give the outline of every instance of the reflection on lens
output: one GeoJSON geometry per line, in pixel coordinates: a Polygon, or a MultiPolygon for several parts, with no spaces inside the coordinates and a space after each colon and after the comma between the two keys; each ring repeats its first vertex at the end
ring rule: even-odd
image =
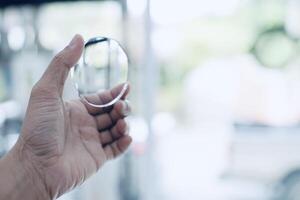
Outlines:
{"type": "Polygon", "coordinates": [[[117,41],[108,38],[100,37],[89,39],[85,46],[83,56],[79,64],[75,66],[72,73],[72,77],[79,95],[82,98],[88,103],[93,106],[98,107],[105,107],[113,104],[122,97],[126,90],[127,84],[123,86],[115,97],[105,102],[90,102],[85,96],[96,93],[102,92],[113,88],[120,84],[127,82],[128,76],[128,58],[124,50],[117,41]]]}

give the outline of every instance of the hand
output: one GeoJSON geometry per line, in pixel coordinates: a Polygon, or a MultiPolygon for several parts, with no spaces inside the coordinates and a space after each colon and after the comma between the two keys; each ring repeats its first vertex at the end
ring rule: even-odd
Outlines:
{"type": "MultiPolygon", "coordinates": [[[[101,167],[108,160],[115,158],[124,152],[130,144],[132,139],[128,134],[128,128],[124,118],[130,113],[130,108],[124,99],[128,93],[128,89],[122,98],[113,106],[104,109],[91,107],[81,100],[76,100],[64,102],[62,98],[62,94],[65,80],[71,67],[75,65],[82,53],[84,44],[82,37],[77,34],[67,47],[58,54],[52,61],[43,76],[33,88],[23,125],[21,135],[13,151],[14,160],[16,160],[23,165],[26,171],[33,183],[39,185],[37,193],[44,193],[36,196],[45,196],[51,199],[55,199],[84,181],[101,167]]],[[[86,98],[95,103],[106,102],[115,97],[122,88],[122,86],[118,86],[113,89],[100,94],[95,94],[86,98]]]]}

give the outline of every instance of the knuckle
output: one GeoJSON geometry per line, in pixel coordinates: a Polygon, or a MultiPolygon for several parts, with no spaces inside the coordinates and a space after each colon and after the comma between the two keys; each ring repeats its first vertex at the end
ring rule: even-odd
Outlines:
{"type": "Polygon", "coordinates": [[[37,83],[33,85],[31,92],[33,93],[37,92],[40,88],[41,87],[37,84],[39,83],[37,83]]]}
{"type": "Polygon", "coordinates": [[[32,89],[31,91],[31,95],[38,95],[45,92],[42,91],[44,90],[43,87],[42,88],[39,84],[35,84],[32,89]]]}
{"type": "Polygon", "coordinates": [[[64,59],[64,57],[61,52],[57,54],[56,54],[53,59],[53,61],[57,63],[61,63],[65,61],[63,61],[64,59]]]}
{"type": "Polygon", "coordinates": [[[54,89],[50,87],[48,87],[42,86],[38,83],[34,85],[31,91],[31,96],[34,97],[50,96],[57,96],[57,94],[56,94],[54,89]]]}
{"type": "Polygon", "coordinates": [[[68,67],[69,69],[70,65],[64,55],[63,51],[54,56],[53,60],[54,64],[59,66],[68,67]]]}

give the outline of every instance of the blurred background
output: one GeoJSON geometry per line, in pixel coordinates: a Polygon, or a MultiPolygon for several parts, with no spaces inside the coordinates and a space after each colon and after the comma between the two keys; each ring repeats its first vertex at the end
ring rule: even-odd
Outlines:
{"type": "MultiPolygon", "coordinates": [[[[129,119],[133,143],[127,153],[116,161],[110,162],[95,176],[75,190],[60,198],[62,200],[154,200],[289,200],[300,200],[300,15],[300,1],[296,0],[113,0],[84,1],[32,0],[27,1],[15,0],[0,0],[0,152],[2,156],[13,146],[19,134],[31,87],[39,78],[53,56],[77,33],[82,34],[86,40],[95,36],[107,36],[117,39],[126,49],[130,58],[130,79],[132,90],[130,98],[134,113],[129,119]]],[[[76,93],[69,79],[64,93],[65,99],[76,98],[76,93]]]]}

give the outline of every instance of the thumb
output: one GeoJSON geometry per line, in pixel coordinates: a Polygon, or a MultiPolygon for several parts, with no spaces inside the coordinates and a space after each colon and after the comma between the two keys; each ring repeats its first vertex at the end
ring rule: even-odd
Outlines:
{"type": "Polygon", "coordinates": [[[69,44],[60,52],[55,56],[51,62],[41,78],[36,85],[36,88],[42,89],[44,91],[50,92],[51,94],[55,94],[61,96],[63,91],[65,81],[71,68],[77,63],[82,53],[84,45],[83,37],[79,35],[75,35],[69,44]]]}

